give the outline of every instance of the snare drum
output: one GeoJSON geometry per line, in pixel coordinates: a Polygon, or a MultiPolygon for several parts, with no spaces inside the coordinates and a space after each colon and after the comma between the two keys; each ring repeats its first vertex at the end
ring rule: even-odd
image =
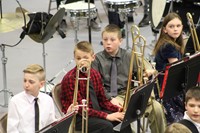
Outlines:
{"type": "Polygon", "coordinates": [[[114,12],[118,12],[120,10],[125,10],[129,12],[133,12],[136,7],[138,7],[138,3],[137,0],[105,0],[105,4],[109,11],[114,12]]]}
{"type": "MultiPolygon", "coordinates": [[[[71,18],[89,18],[89,16],[88,3],[81,1],[77,1],[79,2],[75,2],[67,4],[62,4],[61,3],[60,8],[65,8],[68,13],[69,13],[71,18]]],[[[90,3],[90,17],[93,18],[97,17],[97,10],[94,4],[90,3]]]]}

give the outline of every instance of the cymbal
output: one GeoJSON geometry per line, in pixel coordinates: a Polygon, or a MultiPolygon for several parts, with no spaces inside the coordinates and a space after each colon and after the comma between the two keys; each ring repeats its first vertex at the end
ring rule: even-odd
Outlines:
{"type": "Polygon", "coordinates": [[[62,8],[60,9],[56,12],[56,13],[50,20],[44,30],[44,32],[41,36],[41,34],[30,34],[29,37],[35,41],[39,43],[43,43],[43,44],[47,42],[53,35],[56,31],[63,18],[65,14],[65,10],[66,9],[62,8]]]}
{"type": "MultiPolygon", "coordinates": [[[[2,14],[2,19],[0,19],[0,33],[8,32],[21,28],[23,25],[24,27],[24,20],[23,15],[19,15],[23,13],[18,12],[16,8],[16,13],[12,13],[2,14]]],[[[26,14],[25,16],[27,21],[29,19],[26,14]]]]}

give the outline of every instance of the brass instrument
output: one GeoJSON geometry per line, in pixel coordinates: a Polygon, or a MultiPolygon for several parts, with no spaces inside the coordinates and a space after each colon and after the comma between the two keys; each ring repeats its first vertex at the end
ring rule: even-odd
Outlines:
{"type": "Polygon", "coordinates": [[[125,110],[127,109],[130,98],[130,94],[131,84],[133,82],[138,84],[141,85],[143,84],[143,80],[142,77],[143,79],[144,62],[143,63],[144,57],[144,50],[146,45],[146,41],[144,37],[140,35],[140,33],[139,29],[136,25],[132,25],[131,28],[133,44],[132,45],[132,54],[130,62],[129,72],[127,88],[126,93],[125,100],[123,106],[123,111],[127,111],[125,110]],[[133,65],[134,59],[135,59],[137,67],[137,76],[138,80],[132,80],[133,65]],[[135,45],[141,45],[139,46],[140,48],[140,52],[136,52],[136,48],[135,45]],[[141,39],[144,42],[142,43],[141,44],[141,39]],[[138,58],[139,56],[141,59],[140,61],[138,58]],[[136,35],[132,34],[135,33],[136,35]]]}
{"type": "MultiPolygon", "coordinates": [[[[148,64],[147,64],[145,64],[145,60],[144,55],[146,44],[146,39],[140,34],[140,30],[139,29],[136,25],[132,25],[131,28],[132,38],[133,42],[132,47],[132,54],[130,64],[128,80],[127,88],[126,93],[125,100],[123,106],[123,111],[126,111],[130,99],[130,95],[131,85],[132,82],[138,84],[138,86],[140,86],[144,84],[148,81],[148,78],[143,75],[145,73],[142,73],[146,70],[147,66],[148,65],[150,65],[152,67],[149,69],[156,69],[153,67],[153,63],[152,65],[148,62],[148,64]],[[134,61],[135,61],[137,69],[137,80],[133,80],[132,77],[134,61]],[[137,52],[138,51],[140,52],[137,52]]],[[[152,94],[149,100],[152,106],[152,109],[155,110],[153,103],[154,94],[152,91],[152,94]]],[[[159,131],[158,126],[158,122],[156,117],[155,115],[156,129],[158,133],[159,131]]],[[[145,132],[145,127],[143,127],[143,132],[145,132]]],[[[159,87],[158,83],[157,86],[159,87]]],[[[156,76],[154,75],[153,75],[154,77],[156,76]]],[[[143,124],[145,125],[144,122],[143,124]]],[[[155,64],[154,65],[155,67],[155,64]]]]}
{"type": "Polygon", "coordinates": [[[186,14],[189,24],[190,28],[190,30],[193,42],[195,52],[200,51],[200,49],[198,37],[196,32],[196,28],[195,28],[192,16],[189,12],[186,14]]]}
{"type": "MultiPolygon", "coordinates": [[[[88,133],[88,109],[87,109],[89,105],[88,106],[89,102],[89,86],[90,74],[91,62],[90,62],[87,60],[83,60],[77,65],[76,76],[75,87],[74,91],[73,102],[74,107],[76,105],[77,101],[78,88],[79,80],[85,80],[87,81],[86,90],[86,99],[82,99],[82,105],[79,106],[82,106],[82,133],[88,133]],[[87,77],[85,78],[79,78],[79,75],[80,71],[84,73],[87,73],[87,77]]],[[[74,115],[71,125],[72,126],[74,126],[70,129],[73,130],[70,132],[74,133],[75,131],[76,115],[74,115]]]]}

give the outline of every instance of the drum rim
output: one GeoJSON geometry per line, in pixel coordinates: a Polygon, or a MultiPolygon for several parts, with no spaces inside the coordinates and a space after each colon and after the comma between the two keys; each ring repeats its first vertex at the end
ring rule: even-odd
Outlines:
{"type": "Polygon", "coordinates": [[[130,1],[126,0],[128,1],[118,2],[106,0],[104,3],[114,5],[122,5],[133,4],[137,4],[138,2],[137,1],[129,0],[130,1]]]}

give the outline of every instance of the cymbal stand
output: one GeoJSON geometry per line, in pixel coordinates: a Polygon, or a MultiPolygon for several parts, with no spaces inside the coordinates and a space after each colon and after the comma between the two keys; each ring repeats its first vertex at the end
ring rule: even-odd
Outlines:
{"type": "Polygon", "coordinates": [[[9,90],[8,90],[7,86],[7,82],[6,69],[7,57],[5,55],[5,46],[8,46],[4,44],[1,44],[0,46],[2,53],[2,60],[1,58],[2,62],[2,66],[3,80],[3,90],[0,91],[0,93],[3,92],[4,94],[4,105],[0,105],[0,106],[4,107],[8,107],[8,97],[9,99],[8,94],[10,94],[10,96],[13,96],[13,93],[9,90]]]}
{"type": "Polygon", "coordinates": [[[127,9],[119,9],[118,14],[119,12],[120,18],[120,20],[125,22],[125,26],[126,32],[125,34],[126,38],[126,48],[127,50],[132,48],[129,46],[129,35],[128,37],[129,33],[128,22],[128,14],[131,12],[127,9]]]}

